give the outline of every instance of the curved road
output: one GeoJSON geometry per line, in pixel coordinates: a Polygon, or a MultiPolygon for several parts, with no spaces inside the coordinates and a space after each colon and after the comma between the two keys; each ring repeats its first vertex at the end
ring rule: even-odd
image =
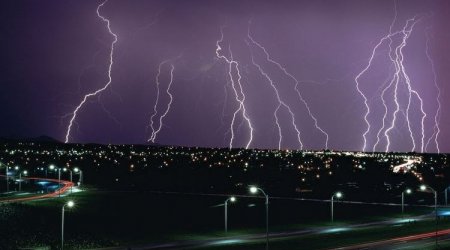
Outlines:
{"type": "MultiPolygon", "coordinates": [[[[33,177],[27,177],[21,179],[32,180],[36,180],[52,182],[56,183],[60,183],[62,186],[58,189],[51,193],[41,194],[37,194],[32,196],[22,197],[13,197],[2,199],[0,199],[0,203],[7,203],[16,202],[29,201],[41,199],[57,197],[61,194],[63,194],[69,190],[70,190],[70,188],[74,186],[73,182],[62,180],[60,181],[57,179],[41,178],[33,177]]],[[[0,177],[5,177],[5,175],[0,175],[0,177]]]]}

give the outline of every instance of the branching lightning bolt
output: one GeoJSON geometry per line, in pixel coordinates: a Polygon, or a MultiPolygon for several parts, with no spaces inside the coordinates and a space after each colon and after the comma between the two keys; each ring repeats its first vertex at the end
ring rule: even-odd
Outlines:
{"type": "Polygon", "coordinates": [[[108,73],[108,82],[101,88],[95,91],[84,96],[83,100],[80,103],[71,114],[71,118],[68,126],[65,138],[65,143],[69,142],[71,130],[74,122],[75,121],[78,114],[78,113],[84,105],[88,99],[88,98],[96,96],[105,90],[109,87],[112,81],[111,72],[113,64],[113,61],[114,47],[118,39],[117,35],[113,32],[112,31],[110,25],[110,20],[106,18],[100,14],[100,8],[104,6],[107,2],[109,0],[106,0],[99,5],[98,6],[96,12],[97,12],[97,16],[104,22],[108,25],[107,26],[108,31],[114,38],[113,42],[111,44],[111,48],[109,58],[110,58],[109,62],[108,73]]]}
{"type": "Polygon", "coordinates": [[[405,25],[401,31],[402,41],[400,45],[396,48],[395,53],[396,56],[395,61],[397,72],[399,72],[399,76],[396,76],[395,89],[394,95],[395,95],[396,110],[394,112],[394,117],[392,121],[391,126],[386,130],[384,134],[387,139],[386,152],[389,151],[390,144],[389,133],[395,126],[395,123],[397,118],[397,114],[400,110],[400,105],[398,99],[398,86],[400,82],[400,77],[403,77],[404,81],[407,86],[408,90],[408,102],[405,114],[407,124],[409,133],[412,141],[413,146],[411,150],[414,151],[416,147],[415,139],[411,127],[411,122],[409,118],[410,109],[412,96],[414,94],[420,102],[420,109],[422,114],[421,125],[421,130],[422,134],[421,141],[421,152],[423,152],[424,144],[424,121],[426,117],[423,107],[423,101],[418,92],[412,88],[410,79],[406,71],[403,63],[404,59],[403,48],[407,45],[407,41],[411,34],[415,25],[421,20],[416,17],[412,18],[413,19],[408,19],[405,25]]]}
{"type": "Polygon", "coordinates": [[[164,112],[159,118],[159,124],[157,129],[155,129],[154,124],[153,118],[157,115],[157,106],[159,102],[160,91],[159,84],[160,86],[159,78],[161,74],[161,70],[162,66],[168,62],[169,62],[169,60],[165,60],[159,64],[158,71],[156,78],[157,93],[156,100],[154,107],[154,112],[151,117],[150,122],[150,126],[152,130],[152,134],[148,141],[155,142],[157,134],[159,133],[161,129],[163,124],[163,120],[166,116],[170,110],[173,99],[173,96],[170,91],[171,86],[173,82],[173,72],[175,68],[173,64],[170,64],[171,68],[170,69],[170,79],[167,87],[166,92],[169,97],[169,101],[167,105],[167,107],[164,112]]]}
{"type": "Polygon", "coordinates": [[[429,42],[430,38],[428,33],[427,32],[426,51],[426,56],[430,63],[433,75],[433,79],[437,92],[437,96],[436,100],[438,105],[434,118],[434,122],[433,133],[428,140],[425,147],[425,150],[427,150],[429,144],[433,137],[435,138],[434,140],[436,147],[437,153],[440,153],[439,143],[438,142],[438,138],[440,131],[439,123],[441,112],[441,103],[440,99],[441,93],[440,89],[437,83],[437,76],[435,68],[434,61],[433,61],[429,51],[429,42]]]}
{"type": "MultiPolygon", "coordinates": [[[[311,111],[311,110],[308,104],[301,94],[299,89],[298,88],[300,83],[299,82],[292,74],[287,71],[285,67],[284,67],[279,63],[273,60],[270,56],[265,47],[261,45],[261,44],[254,40],[250,33],[250,23],[252,22],[249,22],[248,33],[247,35],[252,44],[256,46],[261,49],[264,53],[266,57],[266,60],[275,65],[287,76],[292,79],[295,83],[295,84],[294,88],[300,100],[303,104],[307,110],[310,117],[314,122],[314,124],[315,128],[321,132],[325,137],[325,149],[328,149],[328,144],[329,136],[318,124],[317,118],[314,115],[311,111]]],[[[300,145],[303,145],[300,140],[299,138],[299,141],[300,145]]],[[[261,71],[260,67],[258,67],[260,70],[261,71]]],[[[300,133],[297,130],[298,134],[300,133]]],[[[296,131],[297,129],[295,125],[296,131]]],[[[290,109],[289,112],[291,112],[290,109]]],[[[253,62],[253,57],[252,60],[253,62]]]]}
{"type": "Polygon", "coordinates": [[[418,100],[420,105],[421,119],[420,126],[421,130],[420,147],[421,152],[424,152],[425,128],[425,120],[427,116],[423,106],[424,102],[419,93],[412,87],[410,78],[406,71],[404,64],[404,57],[403,50],[415,26],[422,18],[415,17],[407,20],[402,30],[393,32],[393,27],[397,19],[397,9],[395,4],[395,16],[389,28],[389,33],[380,39],[373,49],[367,65],[355,78],[356,86],[358,92],[363,97],[366,110],[364,118],[367,127],[363,135],[363,151],[366,151],[367,146],[367,136],[371,129],[371,125],[368,118],[371,112],[367,96],[365,95],[360,86],[360,79],[371,67],[378,49],[387,41],[389,46],[388,54],[391,62],[395,67],[395,71],[389,84],[383,88],[381,95],[381,99],[384,109],[381,128],[377,131],[377,139],[373,146],[372,150],[375,151],[381,140],[380,136],[383,132],[386,139],[386,152],[390,150],[391,139],[389,134],[396,125],[397,115],[400,111],[404,114],[409,134],[413,145],[412,152],[417,148],[416,139],[413,133],[409,115],[413,97],[418,100]],[[394,86],[394,94],[395,110],[392,115],[392,120],[388,129],[386,126],[388,111],[388,106],[385,97],[388,91],[394,86]],[[401,109],[401,105],[399,99],[399,86],[402,81],[407,86],[407,90],[408,99],[405,112],[401,109]],[[393,49],[392,45],[396,36],[400,36],[401,42],[393,49]]]}
{"type": "Polygon", "coordinates": [[[281,126],[279,122],[278,113],[281,107],[284,107],[289,113],[291,117],[292,125],[294,128],[296,132],[298,141],[301,149],[303,149],[303,144],[301,139],[301,135],[300,131],[297,126],[296,122],[295,115],[292,111],[291,107],[284,102],[280,96],[278,88],[276,87],[274,82],[270,77],[262,68],[259,64],[255,62],[252,49],[249,42],[246,39],[246,42],[250,49],[251,55],[251,60],[253,64],[259,71],[267,80],[270,84],[274,91],[277,99],[278,104],[277,107],[274,112],[275,123],[276,123],[278,129],[279,135],[278,149],[281,149],[281,145],[283,137],[282,136],[282,130],[281,126]]]}
{"type": "Polygon", "coordinates": [[[364,104],[366,108],[366,111],[364,116],[364,120],[366,124],[367,128],[363,134],[363,147],[362,151],[366,151],[367,143],[367,139],[366,137],[369,132],[371,128],[370,124],[368,120],[368,117],[370,113],[370,108],[368,103],[368,99],[361,89],[359,80],[361,77],[363,75],[368,71],[371,66],[377,50],[384,42],[386,40],[391,36],[387,35],[381,39],[376,45],[373,49],[367,65],[355,78],[356,86],[357,90],[364,100],[364,104]]]}
{"type": "Polygon", "coordinates": [[[221,27],[221,38],[216,41],[216,54],[217,58],[224,60],[228,65],[228,74],[230,78],[231,85],[233,90],[238,107],[233,114],[232,122],[230,126],[231,136],[229,147],[230,149],[233,148],[233,142],[235,137],[234,126],[237,114],[241,113],[243,118],[246,122],[250,131],[249,132],[250,136],[245,148],[248,149],[252,142],[253,138],[253,130],[252,123],[247,113],[247,110],[245,104],[245,96],[241,82],[241,76],[239,68],[239,63],[233,59],[232,51],[229,46],[230,59],[220,53],[222,49],[220,45],[222,43],[224,36],[223,31],[223,27],[221,27]],[[234,79],[233,74],[233,67],[237,75],[237,79],[234,79]]]}

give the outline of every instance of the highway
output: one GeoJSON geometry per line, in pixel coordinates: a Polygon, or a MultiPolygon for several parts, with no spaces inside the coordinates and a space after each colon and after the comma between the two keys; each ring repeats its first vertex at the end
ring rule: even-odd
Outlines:
{"type": "Polygon", "coordinates": [[[448,242],[450,239],[450,229],[430,232],[407,236],[378,241],[360,244],[350,246],[346,247],[336,248],[332,248],[335,250],[348,250],[371,249],[377,250],[410,249],[426,249],[427,247],[431,247],[436,244],[436,234],[438,238],[438,242],[448,242]]]}
{"type": "MultiPolygon", "coordinates": [[[[24,177],[21,179],[30,180],[35,180],[52,182],[61,184],[61,188],[55,190],[54,192],[50,193],[43,194],[39,194],[23,197],[7,197],[0,199],[0,204],[3,203],[19,202],[36,200],[50,198],[57,197],[60,195],[62,195],[69,190],[70,190],[70,188],[74,186],[73,182],[63,180],[59,181],[58,179],[43,178],[31,177],[24,177]]],[[[5,175],[0,175],[0,177],[5,177],[5,175]]]]}
{"type": "MultiPolygon", "coordinates": [[[[234,244],[250,243],[258,241],[264,240],[266,236],[264,233],[229,237],[221,237],[198,240],[190,240],[167,242],[153,243],[130,246],[126,246],[106,248],[98,248],[94,250],[116,250],[125,249],[142,250],[146,249],[163,250],[194,249],[205,247],[220,246],[230,246],[231,250],[234,244]]],[[[317,227],[295,231],[281,232],[274,232],[269,234],[271,240],[275,240],[288,239],[294,237],[310,235],[323,235],[341,232],[345,232],[354,230],[371,228],[375,227],[393,225],[398,225],[404,223],[408,223],[407,220],[392,219],[393,220],[388,220],[373,222],[349,225],[342,227],[329,226],[327,227],[317,227]]],[[[400,243],[406,240],[411,240],[409,241],[424,239],[427,237],[433,237],[435,232],[422,234],[382,241],[351,246],[348,248],[336,248],[341,250],[354,249],[373,249],[370,247],[378,247],[378,245],[384,247],[394,243],[400,243]]],[[[409,218],[408,220],[422,220],[435,215],[431,214],[428,214],[409,218]]],[[[450,234],[450,229],[448,230],[439,231],[439,236],[450,234]]],[[[385,248],[376,248],[379,249],[387,249],[385,248]]]]}

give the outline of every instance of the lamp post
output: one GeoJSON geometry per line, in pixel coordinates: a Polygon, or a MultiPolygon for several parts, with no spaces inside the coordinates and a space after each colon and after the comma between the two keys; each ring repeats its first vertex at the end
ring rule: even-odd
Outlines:
{"type": "Polygon", "coordinates": [[[253,194],[255,194],[259,191],[265,196],[266,214],[266,250],[270,249],[269,248],[269,210],[269,196],[260,188],[255,186],[251,186],[250,188],[250,192],[253,194]]]}
{"type": "Polygon", "coordinates": [[[61,187],[61,168],[58,168],[58,196],[60,199],[61,195],[61,189],[60,191],[61,187]]]}
{"type": "Polygon", "coordinates": [[[61,250],[63,250],[64,246],[64,217],[65,207],[67,204],[67,207],[71,208],[76,204],[72,201],[70,201],[66,203],[62,206],[62,210],[61,225],[61,250]]]}
{"type": "Polygon", "coordinates": [[[337,192],[333,194],[331,198],[331,222],[334,222],[334,197],[338,198],[338,199],[342,197],[342,193],[341,192],[337,192]]]}
{"type": "Polygon", "coordinates": [[[411,192],[411,189],[407,188],[409,189],[406,189],[406,190],[402,192],[401,196],[401,200],[402,204],[401,202],[402,208],[402,216],[404,212],[404,195],[406,191],[406,194],[411,194],[412,190],[411,192]]]}
{"type": "Polygon", "coordinates": [[[445,204],[447,207],[448,203],[448,190],[450,187],[449,185],[448,187],[446,187],[444,191],[445,197],[445,204]]]}
{"type": "MultiPolygon", "coordinates": [[[[15,166],[14,169],[14,174],[12,179],[13,179],[14,182],[14,177],[17,171],[19,171],[20,167],[19,166],[15,166]]],[[[20,172],[19,174],[19,180],[20,178],[20,172]]],[[[19,190],[20,188],[20,183],[19,185],[19,190]]]]}
{"type": "MultiPolygon", "coordinates": [[[[22,176],[22,172],[20,172],[19,175],[19,193],[21,190],[22,176]]],[[[27,170],[24,170],[23,173],[25,175],[29,174],[28,173],[27,170]]]]}
{"type": "Polygon", "coordinates": [[[437,217],[438,219],[437,210],[437,193],[434,189],[429,186],[425,185],[421,185],[420,188],[421,191],[425,191],[426,189],[430,189],[434,194],[434,201],[435,219],[436,224],[435,227],[435,245],[437,248],[437,222],[438,224],[437,217]]]}
{"type": "Polygon", "coordinates": [[[224,210],[225,226],[225,233],[229,232],[228,231],[228,207],[227,209],[228,205],[228,201],[235,202],[236,200],[237,199],[233,196],[225,200],[224,206],[224,210]]]}
{"type": "Polygon", "coordinates": [[[73,192],[73,187],[72,174],[72,170],[69,170],[70,174],[70,182],[72,183],[70,191],[71,191],[71,195],[73,192]]]}
{"type": "Polygon", "coordinates": [[[6,185],[6,189],[8,193],[9,191],[9,182],[8,169],[9,167],[8,166],[3,164],[5,167],[5,171],[6,185]]]}
{"type": "Polygon", "coordinates": [[[61,168],[56,168],[55,165],[53,165],[53,164],[49,166],[49,169],[52,170],[58,171],[58,196],[60,199],[61,195],[61,189],[60,191],[61,187],[61,168]]]}
{"type": "Polygon", "coordinates": [[[74,170],[75,173],[79,173],[80,177],[79,175],[79,179],[78,183],[80,187],[81,186],[83,174],[82,176],[82,170],[77,167],[75,167],[74,170]]]}

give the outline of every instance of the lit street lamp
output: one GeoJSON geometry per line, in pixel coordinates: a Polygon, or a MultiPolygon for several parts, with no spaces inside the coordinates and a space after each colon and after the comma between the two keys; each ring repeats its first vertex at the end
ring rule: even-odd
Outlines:
{"type": "MultiPolygon", "coordinates": [[[[78,186],[81,186],[83,177],[83,173],[82,170],[77,167],[75,167],[74,170],[75,173],[79,173],[80,176],[79,177],[78,186]]],[[[72,183],[72,180],[71,181],[72,183]]]]}
{"type": "Polygon", "coordinates": [[[270,249],[269,248],[269,223],[268,225],[269,217],[269,197],[262,189],[255,186],[251,186],[250,188],[250,192],[253,194],[255,194],[259,191],[265,196],[266,214],[266,250],[270,249]]]}
{"type": "Polygon", "coordinates": [[[61,190],[60,192],[61,186],[61,168],[56,168],[55,165],[53,165],[53,164],[49,166],[49,169],[52,170],[58,171],[58,196],[60,199],[61,195],[61,190]]]}
{"type": "Polygon", "coordinates": [[[9,167],[7,165],[0,163],[0,165],[6,166],[5,167],[5,171],[6,187],[6,191],[9,192],[9,184],[8,169],[9,167]]]}
{"type": "MultiPolygon", "coordinates": [[[[14,169],[16,171],[18,171],[20,169],[19,166],[15,166],[14,169]]],[[[14,181],[14,175],[16,174],[15,171],[12,180],[13,178],[13,183],[14,181]]],[[[8,182],[9,178],[7,175],[7,177],[7,182],[10,183],[8,182]]],[[[20,172],[19,175],[19,179],[21,179],[20,176],[20,172]]],[[[19,184],[19,191],[20,189],[20,182],[19,184]]],[[[9,190],[9,183],[8,185],[8,192],[9,190]]]]}
{"type": "Polygon", "coordinates": [[[406,191],[406,194],[411,194],[412,190],[411,192],[411,189],[407,188],[409,189],[406,189],[406,190],[402,192],[401,196],[402,208],[402,215],[404,212],[404,195],[406,191]]]}
{"type": "MultiPolygon", "coordinates": [[[[22,176],[22,172],[20,172],[19,175],[19,193],[21,190],[22,176]]],[[[28,174],[27,170],[24,170],[23,173],[23,175],[27,175],[28,174]]]]}
{"type": "Polygon", "coordinates": [[[436,224],[435,231],[436,235],[435,236],[435,244],[437,248],[437,222],[438,224],[437,217],[438,219],[437,210],[437,193],[434,189],[429,186],[425,185],[421,185],[420,188],[421,191],[425,191],[427,188],[431,190],[434,194],[434,200],[435,220],[436,224]]]}
{"type": "Polygon", "coordinates": [[[341,192],[337,192],[333,194],[331,198],[331,222],[334,222],[334,197],[338,198],[338,199],[342,197],[343,196],[341,192]]]}
{"type": "Polygon", "coordinates": [[[236,200],[237,199],[233,196],[225,200],[224,207],[225,224],[225,233],[229,232],[228,231],[228,208],[227,210],[228,205],[228,201],[235,202],[236,200]]]}
{"type": "Polygon", "coordinates": [[[64,217],[65,207],[67,204],[67,207],[71,208],[76,204],[72,201],[70,201],[66,203],[62,206],[62,210],[61,227],[61,250],[63,250],[64,244],[64,217]]]}

